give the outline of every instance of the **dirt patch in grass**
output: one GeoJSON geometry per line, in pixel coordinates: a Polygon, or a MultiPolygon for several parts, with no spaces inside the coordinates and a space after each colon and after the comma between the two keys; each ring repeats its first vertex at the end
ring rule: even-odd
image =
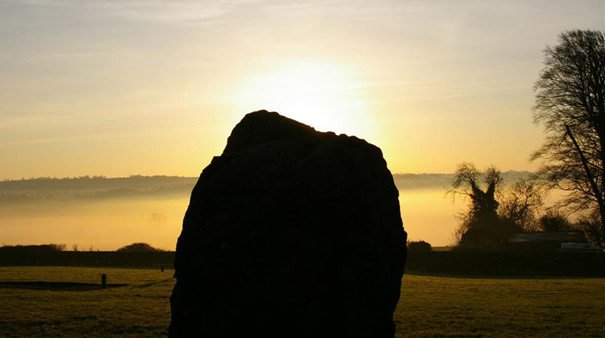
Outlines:
{"type": "MultiPolygon", "coordinates": [[[[89,291],[102,289],[100,284],[69,282],[56,282],[34,281],[30,282],[18,281],[0,281],[0,288],[21,289],[46,290],[57,291],[89,291]]],[[[130,284],[107,284],[105,288],[113,288],[126,286],[130,284]]]]}

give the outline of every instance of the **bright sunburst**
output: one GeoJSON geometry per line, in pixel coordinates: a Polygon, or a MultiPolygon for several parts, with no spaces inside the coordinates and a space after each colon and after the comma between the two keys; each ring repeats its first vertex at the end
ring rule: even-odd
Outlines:
{"type": "Polygon", "coordinates": [[[352,134],[361,132],[368,134],[368,126],[364,111],[365,104],[360,94],[360,87],[353,78],[353,74],[346,68],[324,63],[307,63],[284,64],[252,77],[242,88],[238,97],[239,104],[245,106],[247,110],[264,109],[276,112],[312,126],[318,130],[352,134]]]}

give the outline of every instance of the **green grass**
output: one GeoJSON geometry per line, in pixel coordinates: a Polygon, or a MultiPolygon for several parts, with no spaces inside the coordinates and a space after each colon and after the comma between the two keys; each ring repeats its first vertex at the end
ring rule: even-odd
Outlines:
{"type": "MultiPolygon", "coordinates": [[[[470,278],[406,275],[403,281],[402,296],[394,318],[397,324],[397,337],[525,337],[529,336],[548,337],[603,337],[603,319],[605,315],[605,279],[567,278],[510,279],[500,278],[470,278]]],[[[174,282],[171,271],[132,269],[55,267],[0,267],[0,281],[35,281],[99,283],[101,273],[107,273],[109,283],[126,283],[130,286],[103,290],[83,291],[61,291],[0,288],[0,337],[146,337],[165,336],[170,318],[169,298],[174,282]]]]}

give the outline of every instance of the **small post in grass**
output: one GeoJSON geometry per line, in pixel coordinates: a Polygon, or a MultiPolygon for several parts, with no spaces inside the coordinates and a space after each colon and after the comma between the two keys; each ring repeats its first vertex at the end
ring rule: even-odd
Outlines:
{"type": "Polygon", "coordinates": [[[160,267],[161,272],[164,272],[164,267],[162,264],[160,267]]]}
{"type": "Polygon", "coordinates": [[[106,280],[107,282],[107,279],[106,274],[102,274],[101,277],[101,283],[102,283],[101,285],[102,289],[106,289],[107,285],[106,280]]]}

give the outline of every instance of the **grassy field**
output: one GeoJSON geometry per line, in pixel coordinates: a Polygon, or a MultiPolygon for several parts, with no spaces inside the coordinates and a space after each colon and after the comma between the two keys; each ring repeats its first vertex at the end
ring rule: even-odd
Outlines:
{"type": "MultiPolygon", "coordinates": [[[[395,315],[397,326],[397,337],[525,337],[529,336],[548,337],[604,337],[603,319],[605,315],[605,279],[553,278],[529,279],[467,278],[406,275],[403,282],[402,297],[395,315]]],[[[146,337],[165,336],[170,317],[169,298],[174,282],[171,271],[99,268],[47,267],[0,267],[0,282],[32,282],[37,281],[99,283],[101,274],[105,273],[110,284],[130,284],[126,286],[106,289],[45,290],[10,288],[0,288],[0,337],[146,337]]]]}
{"type": "Polygon", "coordinates": [[[397,337],[452,337],[456,336],[471,337],[604,337],[605,299],[605,279],[559,278],[519,279],[501,278],[461,278],[406,275],[403,280],[402,295],[394,317],[397,324],[397,337]]]}

